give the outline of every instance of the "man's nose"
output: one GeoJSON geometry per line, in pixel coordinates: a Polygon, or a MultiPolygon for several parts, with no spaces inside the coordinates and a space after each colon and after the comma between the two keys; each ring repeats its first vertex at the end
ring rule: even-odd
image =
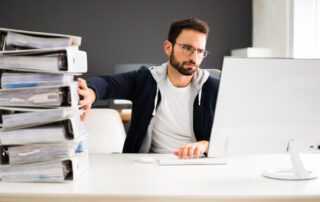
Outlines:
{"type": "Polygon", "coordinates": [[[190,55],[190,59],[196,62],[196,64],[199,64],[200,57],[199,59],[197,50],[194,50],[192,54],[190,55]]]}

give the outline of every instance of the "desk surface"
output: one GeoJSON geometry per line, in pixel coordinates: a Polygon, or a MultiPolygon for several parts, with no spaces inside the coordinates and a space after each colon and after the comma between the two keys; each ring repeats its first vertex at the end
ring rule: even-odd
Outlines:
{"type": "MultiPolygon", "coordinates": [[[[175,166],[160,166],[156,164],[142,164],[134,161],[140,155],[136,154],[112,154],[108,155],[98,154],[94,154],[90,156],[90,169],[85,172],[77,181],[73,182],[58,184],[54,183],[14,183],[0,182],[0,201],[39,201],[43,202],[50,201],[54,202],[63,201],[167,201],[222,201],[226,202],[235,201],[276,201],[281,199],[281,201],[320,201],[320,179],[305,181],[283,181],[268,179],[261,176],[261,172],[266,168],[278,168],[290,166],[289,159],[287,155],[275,155],[243,157],[228,159],[228,165],[175,166]]],[[[303,155],[303,160],[307,168],[311,169],[320,176],[320,154],[303,155]]],[[[163,158],[164,156],[155,154],[154,158],[163,158]]]]}

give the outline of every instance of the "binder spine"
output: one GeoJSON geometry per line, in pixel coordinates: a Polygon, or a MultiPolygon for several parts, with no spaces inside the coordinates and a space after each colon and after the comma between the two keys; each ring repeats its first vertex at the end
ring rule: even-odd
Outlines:
{"type": "Polygon", "coordinates": [[[5,40],[7,33],[5,32],[0,31],[0,50],[2,50],[2,52],[5,48],[5,40]]]}
{"type": "Polygon", "coordinates": [[[1,151],[0,158],[0,165],[4,165],[9,163],[9,156],[7,150],[7,146],[1,145],[0,146],[0,153],[1,151]]]}
{"type": "Polygon", "coordinates": [[[64,121],[64,125],[66,133],[66,139],[69,140],[73,140],[77,139],[83,135],[84,135],[85,131],[85,127],[83,122],[81,120],[79,115],[77,115],[72,117],[71,117],[67,120],[64,121]]]}
{"type": "MultiPolygon", "coordinates": [[[[89,156],[88,151],[86,151],[80,155],[76,157],[71,159],[72,165],[72,178],[68,180],[75,180],[78,179],[83,172],[89,168],[89,156]]],[[[69,179],[65,179],[67,180],[69,179]]]]}
{"type": "Polygon", "coordinates": [[[76,50],[72,48],[68,48],[66,49],[67,53],[67,71],[70,72],[79,73],[83,73],[87,72],[87,53],[84,51],[82,51],[76,50]]]}
{"type": "Polygon", "coordinates": [[[80,99],[79,95],[77,91],[78,87],[78,83],[76,82],[72,82],[74,83],[70,84],[69,89],[70,89],[69,98],[70,99],[69,102],[71,107],[78,107],[80,99]]]}

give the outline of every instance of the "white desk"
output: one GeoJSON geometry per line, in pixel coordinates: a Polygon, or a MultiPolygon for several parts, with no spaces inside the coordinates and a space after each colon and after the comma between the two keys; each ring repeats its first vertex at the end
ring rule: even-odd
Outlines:
{"type": "MultiPolygon", "coordinates": [[[[159,166],[156,164],[140,164],[134,161],[138,155],[136,154],[114,154],[112,155],[91,155],[90,161],[91,161],[90,169],[75,182],[59,184],[41,183],[12,183],[0,182],[0,201],[21,201],[25,202],[32,201],[50,202],[69,201],[88,201],[92,202],[97,201],[172,201],[176,202],[183,201],[222,201],[226,202],[237,201],[291,201],[320,201],[320,179],[305,181],[285,181],[273,180],[265,178],[260,175],[261,171],[267,168],[273,168],[286,167],[290,164],[287,156],[283,155],[271,156],[245,157],[230,159],[228,165],[184,166],[159,166]]],[[[320,154],[315,155],[304,155],[303,160],[306,166],[320,175],[320,154]]],[[[164,157],[160,155],[155,155],[156,157],[164,157]]]]}

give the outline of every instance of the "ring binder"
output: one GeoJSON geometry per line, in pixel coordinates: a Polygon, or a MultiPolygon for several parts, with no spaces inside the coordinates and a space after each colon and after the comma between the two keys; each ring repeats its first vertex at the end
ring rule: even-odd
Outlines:
{"type": "Polygon", "coordinates": [[[79,96],[77,92],[78,85],[77,82],[73,82],[68,85],[56,86],[30,87],[24,88],[4,89],[0,90],[0,106],[5,106],[26,107],[44,107],[48,108],[57,107],[77,107],[79,102],[79,96]]]}
{"type": "Polygon", "coordinates": [[[49,143],[65,141],[69,141],[77,139],[86,132],[85,129],[84,124],[81,120],[79,115],[74,116],[69,118],[69,119],[48,124],[34,127],[25,128],[13,130],[0,130],[0,145],[17,145],[37,143],[49,143]]]}
{"type": "Polygon", "coordinates": [[[87,53],[78,49],[81,43],[81,37],[67,35],[0,28],[0,75],[0,175],[0,180],[15,182],[62,182],[76,179],[82,173],[87,169],[89,165],[84,124],[81,120],[80,116],[83,111],[79,106],[78,84],[75,77],[87,71],[87,53]]]}
{"type": "Polygon", "coordinates": [[[8,130],[12,130],[16,129],[25,128],[41,125],[69,119],[70,117],[82,114],[83,110],[76,108],[64,107],[49,109],[24,108],[4,107],[0,107],[0,129],[8,130]]]}
{"type": "Polygon", "coordinates": [[[86,151],[87,149],[87,142],[86,137],[82,136],[76,140],[71,141],[67,141],[52,143],[40,143],[20,145],[2,145],[0,146],[3,153],[2,158],[9,160],[6,162],[2,160],[3,164],[12,164],[10,165],[21,164],[32,163],[36,162],[47,161],[62,158],[68,158],[73,157],[86,151]]]}
{"type": "Polygon", "coordinates": [[[1,179],[8,182],[65,182],[78,179],[83,172],[89,168],[89,158],[87,150],[86,152],[71,158],[58,159],[50,161],[33,163],[28,164],[10,165],[4,165],[0,167],[1,179]]]}
{"type": "Polygon", "coordinates": [[[66,85],[75,81],[76,74],[72,73],[58,74],[44,73],[22,72],[23,71],[18,72],[13,70],[2,70],[2,74],[0,70],[0,88],[4,89],[21,88],[35,87],[50,86],[55,86],[66,85]]]}
{"type": "Polygon", "coordinates": [[[85,51],[80,51],[74,47],[67,47],[65,48],[56,48],[40,49],[24,50],[10,51],[0,52],[0,69],[11,70],[29,71],[38,72],[61,73],[71,72],[76,73],[85,73],[87,70],[87,55],[85,51]]]}
{"type": "Polygon", "coordinates": [[[23,30],[12,29],[4,28],[0,28],[0,49],[3,50],[29,49],[33,48],[36,49],[43,48],[62,47],[73,46],[77,47],[81,45],[81,37],[69,35],[40,32],[35,32],[23,30]]]}

